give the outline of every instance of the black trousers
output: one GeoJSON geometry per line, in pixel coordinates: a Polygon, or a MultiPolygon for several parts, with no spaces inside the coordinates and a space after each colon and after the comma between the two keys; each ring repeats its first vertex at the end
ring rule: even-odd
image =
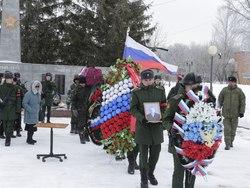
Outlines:
{"type": "Polygon", "coordinates": [[[47,109],[47,122],[50,121],[51,113],[51,106],[42,105],[44,106],[42,106],[43,118],[43,122],[45,118],[45,117],[46,107],[47,109]]]}

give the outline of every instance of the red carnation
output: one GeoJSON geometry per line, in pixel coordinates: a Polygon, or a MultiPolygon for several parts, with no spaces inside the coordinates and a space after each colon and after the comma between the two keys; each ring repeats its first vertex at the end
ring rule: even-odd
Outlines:
{"type": "Polygon", "coordinates": [[[102,92],[100,91],[102,90],[97,89],[95,93],[97,96],[100,96],[102,92]]]}

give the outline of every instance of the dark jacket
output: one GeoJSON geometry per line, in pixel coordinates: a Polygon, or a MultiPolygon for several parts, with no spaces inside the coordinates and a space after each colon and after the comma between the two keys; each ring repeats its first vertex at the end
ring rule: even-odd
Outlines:
{"type": "MultiPolygon", "coordinates": [[[[159,144],[163,142],[163,128],[162,123],[152,123],[142,124],[143,119],[145,119],[144,103],[147,102],[159,102],[159,106],[160,105],[167,102],[166,101],[165,91],[160,87],[152,85],[153,86],[147,86],[147,87],[142,84],[141,84],[140,88],[134,89],[132,92],[130,108],[130,112],[136,119],[135,142],[139,144],[148,145],[155,145],[159,144]]],[[[161,111],[162,114],[164,110],[162,106],[161,111]]]]}
{"type": "Polygon", "coordinates": [[[0,97],[2,101],[2,107],[0,111],[0,119],[3,120],[14,120],[17,118],[17,114],[21,112],[21,97],[20,90],[19,88],[12,84],[5,83],[2,85],[0,85],[0,97]]]}
{"type": "Polygon", "coordinates": [[[44,105],[48,106],[52,106],[53,100],[53,95],[56,91],[56,87],[55,83],[49,80],[50,81],[46,80],[41,82],[42,84],[42,98],[46,99],[45,100],[45,104],[44,105]]]}

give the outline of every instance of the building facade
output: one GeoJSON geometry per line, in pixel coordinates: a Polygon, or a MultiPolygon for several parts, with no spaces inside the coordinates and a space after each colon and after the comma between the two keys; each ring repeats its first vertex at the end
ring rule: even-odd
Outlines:
{"type": "Polygon", "coordinates": [[[248,85],[250,85],[250,51],[240,51],[235,53],[236,68],[236,72],[238,77],[238,83],[248,85]]]}

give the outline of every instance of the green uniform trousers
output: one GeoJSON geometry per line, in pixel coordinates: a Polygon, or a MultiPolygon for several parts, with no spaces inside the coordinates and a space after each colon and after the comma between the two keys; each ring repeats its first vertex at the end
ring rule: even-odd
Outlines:
{"type": "Polygon", "coordinates": [[[6,136],[11,136],[13,132],[14,128],[14,121],[16,120],[2,120],[3,124],[4,131],[6,136]]]}
{"type": "Polygon", "coordinates": [[[190,171],[186,170],[181,164],[177,155],[175,151],[173,154],[174,164],[174,170],[172,178],[172,188],[183,188],[184,173],[185,175],[185,188],[194,188],[195,180],[195,176],[192,175],[190,171]]]}
{"type": "Polygon", "coordinates": [[[223,121],[224,127],[224,140],[226,145],[230,146],[233,142],[235,138],[237,128],[238,124],[238,118],[229,118],[225,117],[223,121]]]}
{"type": "Polygon", "coordinates": [[[139,151],[140,155],[139,166],[141,170],[144,169],[151,169],[155,168],[156,165],[158,161],[161,149],[161,144],[153,145],[145,145],[139,144],[139,151]]]}

